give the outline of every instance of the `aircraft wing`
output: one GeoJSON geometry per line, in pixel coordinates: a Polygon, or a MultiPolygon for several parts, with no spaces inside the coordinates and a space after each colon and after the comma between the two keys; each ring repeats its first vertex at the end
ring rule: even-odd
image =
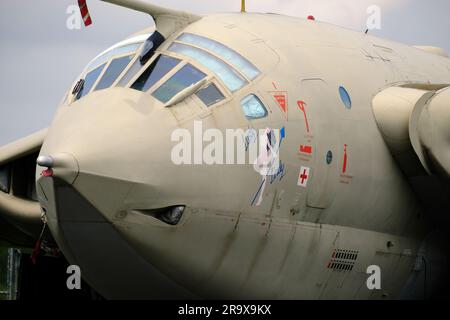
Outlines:
{"type": "MultiPolygon", "coordinates": [[[[144,0],[101,0],[101,1],[110,3],[127,8],[146,13],[153,17],[157,30],[166,38],[179,29],[202,18],[200,16],[192,13],[161,7],[150,3],[144,0]]],[[[83,20],[86,26],[90,25],[92,22],[88,9],[87,2],[86,0],[78,0],[78,2],[83,20]]]]}
{"type": "Polygon", "coordinates": [[[36,159],[47,132],[47,128],[4,146],[0,147],[0,240],[5,240],[11,243],[23,246],[33,246],[41,228],[41,210],[37,200],[35,178],[36,159]]]}

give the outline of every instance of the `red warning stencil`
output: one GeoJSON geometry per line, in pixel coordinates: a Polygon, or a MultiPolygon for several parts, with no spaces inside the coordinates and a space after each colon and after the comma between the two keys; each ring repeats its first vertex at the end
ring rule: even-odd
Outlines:
{"type": "Polygon", "coordinates": [[[273,91],[275,92],[270,92],[281,110],[285,115],[287,119],[288,113],[288,93],[285,91],[273,91]]]}
{"type": "Polygon", "coordinates": [[[299,151],[302,153],[308,154],[312,154],[312,146],[308,145],[300,145],[299,151]]]}
{"type": "Polygon", "coordinates": [[[352,181],[353,177],[352,175],[348,173],[349,169],[350,158],[349,153],[349,146],[348,144],[344,144],[343,156],[342,161],[342,170],[340,176],[340,183],[344,184],[348,184],[352,181]]]}
{"type": "Polygon", "coordinates": [[[297,101],[298,106],[300,110],[301,110],[303,114],[306,127],[306,130],[308,134],[310,131],[308,119],[306,111],[306,103],[303,101],[297,101]]]}
{"type": "Polygon", "coordinates": [[[282,111],[286,113],[287,111],[287,96],[283,94],[274,94],[274,97],[282,111]]]}
{"type": "Polygon", "coordinates": [[[344,151],[343,162],[342,173],[345,174],[347,170],[348,155],[347,154],[347,144],[344,144],[344,151]]]}

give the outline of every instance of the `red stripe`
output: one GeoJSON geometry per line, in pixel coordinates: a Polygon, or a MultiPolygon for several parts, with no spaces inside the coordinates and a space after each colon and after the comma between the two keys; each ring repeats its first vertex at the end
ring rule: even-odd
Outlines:
{"type": "Polygon", "coordinates": [[[345,144],[344,147],[344,153],[343,166],[342,173],[345,173],[346,172],[347,164],[347,144],[345,144]]]}
{"type": "Polygon", "coordinates": [[[80,12],[84,22],[84,24],[86,27],[93,23],[92,22],[87,5],[86,0],[78,0],[79,8],[80,8],[80,12]]]}
{"type": "Polygon", "coordinates": [[[83,19],[89,14],[88,9],[87,7],[80,7],[80,11],[83,18],[83,19]]]}
{"type": "Polygon", "coordinates": [[[86,27],[90,25],[91,23],[92,25],[92,21],[90,17],[90,15],[84,22],[84,23],[86,27]]]}

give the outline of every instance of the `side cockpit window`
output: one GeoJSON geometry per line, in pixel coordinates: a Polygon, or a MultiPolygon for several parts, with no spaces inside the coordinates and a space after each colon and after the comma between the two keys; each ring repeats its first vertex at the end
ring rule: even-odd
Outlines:
{"type": "Polygon", "coordinates": [[[250,120],[259,119],[267,116],[268,112],[264,105],[261,101],[257,96],[253,94],[250,94],[241,100],[241,106],[245,116],[247,120],[250,120]]]}
{"type": "Polygon", "coordinates": [[[170,71],[176,66],[180,63],[180,60],[175,58],[164,55],[159,55],[150,65],[139,77],[132,85],[131,88],[142,91],[147,91],[151,87],[170,71]]]}
{"type": "Polygon", "coordinates": [[[152,95],[160,101],[164,103],[168,102],[176,95],[181,92],[185,89],[197,83],[206,77],[206,74],[202,72],[190,64],[186,64],[164,83],[160,87],[154,91],[152,95]]]}
{"type": "Polygon", "coordinates": [[[226,98],[224,96],[214,83],[212,83],[199,90],[196,94],[197,97],[208,107],[226,98]]]}

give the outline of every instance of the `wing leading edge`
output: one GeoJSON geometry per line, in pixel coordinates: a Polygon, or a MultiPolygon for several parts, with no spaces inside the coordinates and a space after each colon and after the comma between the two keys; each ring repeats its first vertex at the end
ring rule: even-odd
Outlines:
{"type": "Polygon", "coordinates": [[[39,232],[41,223],[41,209],[36,197],[35,186],[35,176],[36,160],[48,129],[44,129],[0,148],[0,233],[0,238],[16,244],[17,239],[35,238],[39,232]]]}

